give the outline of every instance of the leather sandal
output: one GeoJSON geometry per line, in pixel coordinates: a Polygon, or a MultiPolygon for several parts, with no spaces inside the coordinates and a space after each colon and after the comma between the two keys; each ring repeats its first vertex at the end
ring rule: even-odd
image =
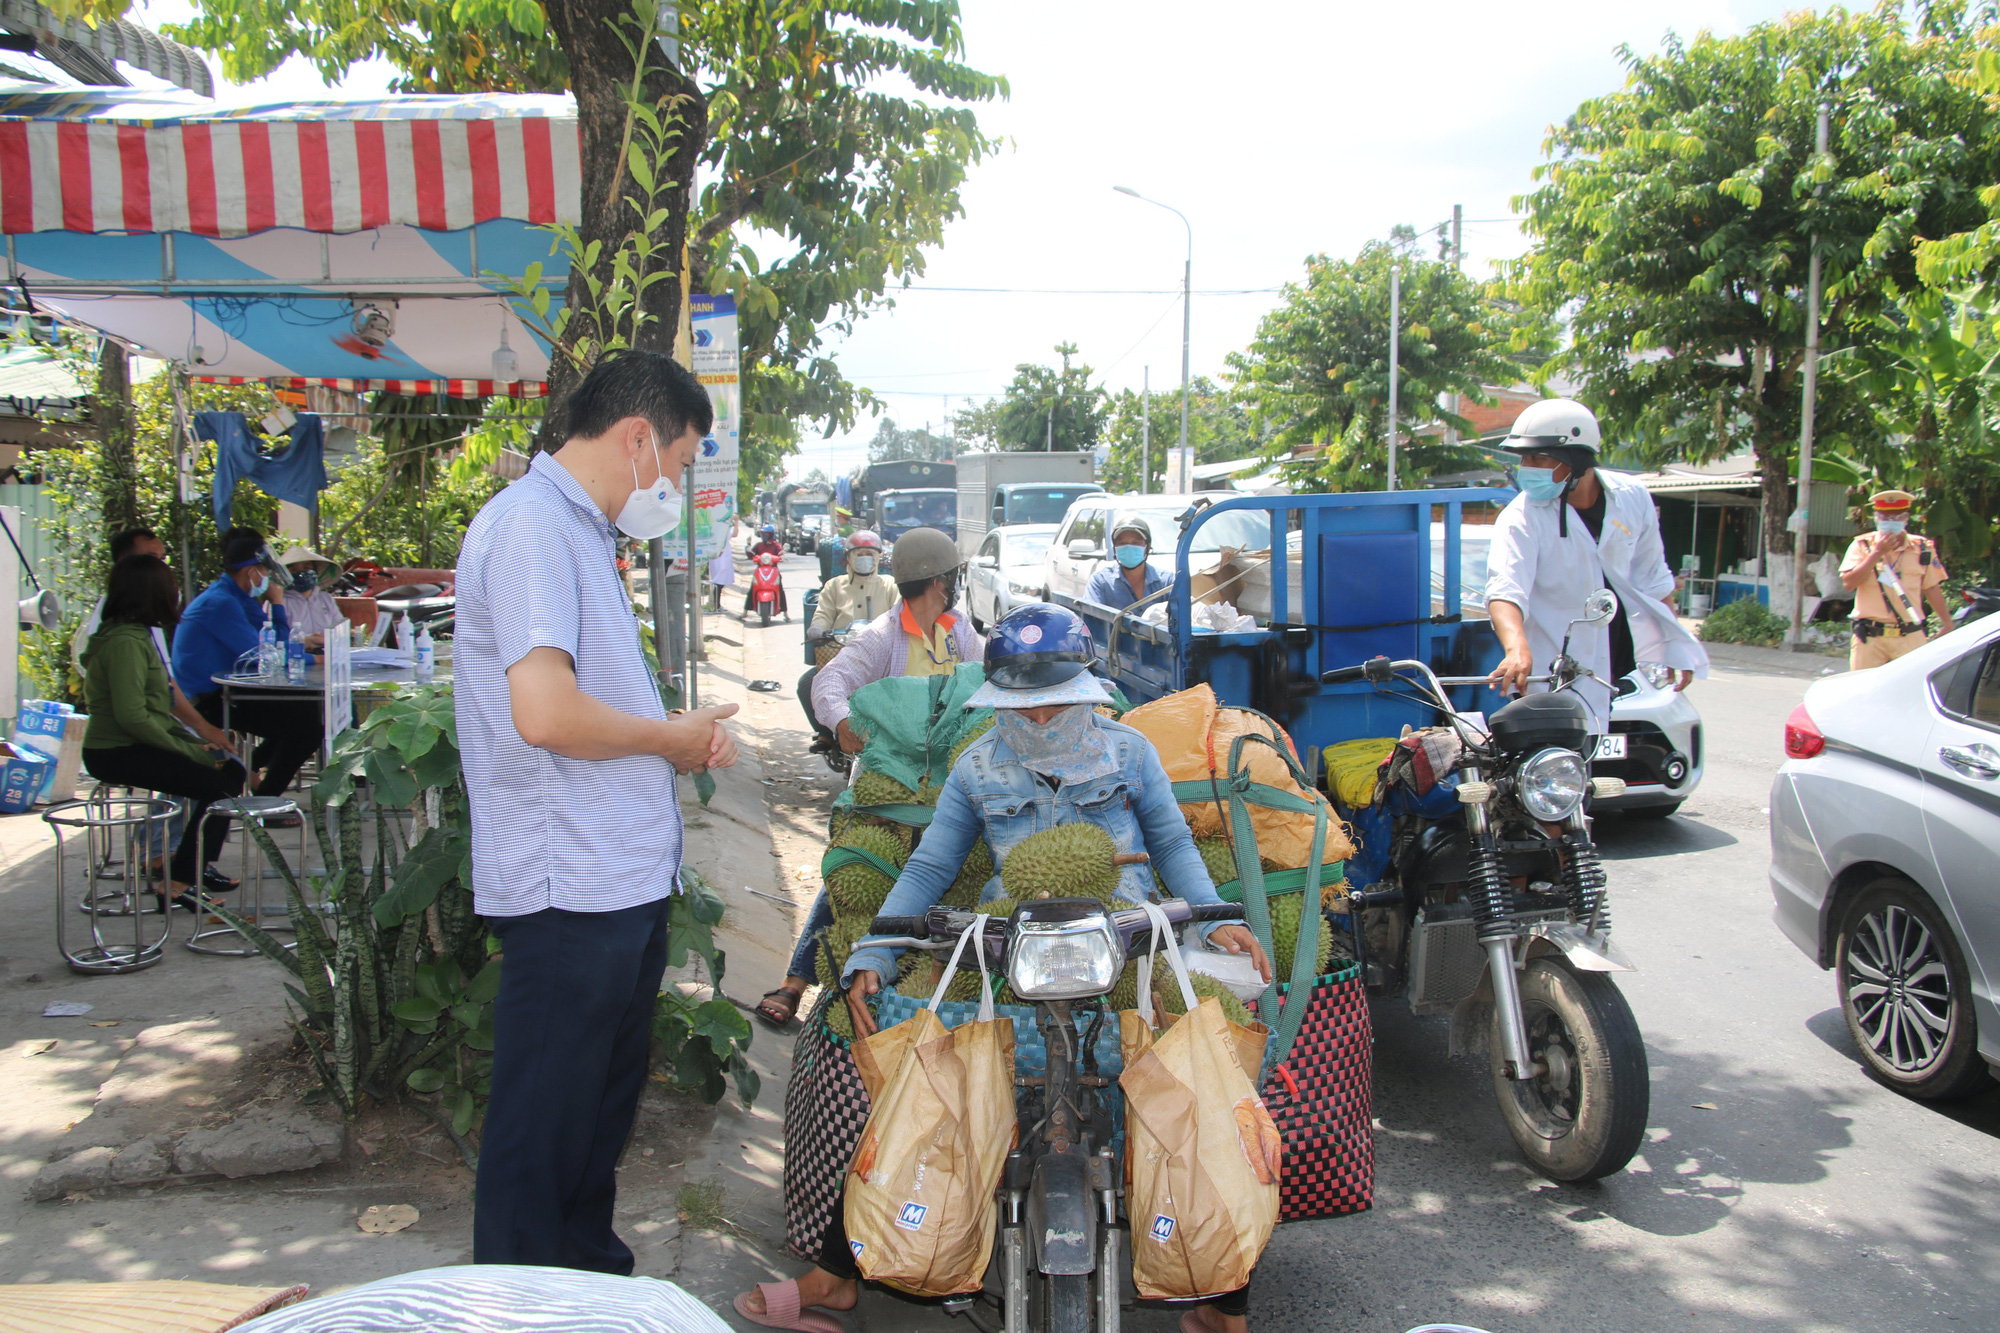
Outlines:
{"type": "Polygon", "coordinates": [[[769,1026],[778,1030],[784,1030],[795,1018],[804,994],[781,987],[764,993],[755,1009],[757,1016],[769,1026]]]}

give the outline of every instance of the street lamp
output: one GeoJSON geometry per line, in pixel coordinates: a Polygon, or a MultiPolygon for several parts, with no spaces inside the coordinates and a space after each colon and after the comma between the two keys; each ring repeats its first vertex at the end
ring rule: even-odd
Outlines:
{"type": "Polygon", "coordinates": [[[1172,212],[1182,220],[1187,233],[1187,255],[1184,268],[1183,299],[1184,307],[1180,435],[1181,459],[1187,459],[1189,404],[1189,344],[1191,328],[1191,276],[1192,230],[1187,218],[1177,209],[1141,194],[1129,186],[1113,186],[1115,191],[1172,212]]]}

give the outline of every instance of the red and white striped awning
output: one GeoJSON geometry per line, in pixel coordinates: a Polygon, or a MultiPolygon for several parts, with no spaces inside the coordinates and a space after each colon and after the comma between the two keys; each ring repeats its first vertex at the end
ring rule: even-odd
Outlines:
{"type": "Polygon", "coordinates": [[[170,93],[107,97],[104,90],[7,96],[0,100],[0,232],[158,232],[231,239],[283,227],[336,235],[400,224],[445,233],[500,219],[542,225],[577,222],[581,148],[573,105],[567,97],[500,96],[402,96],[374,101],[307,103],[233,109],[170,93]]]}
{"type": "Polygon", "coordinates": [[[505,382],[486,379],[356,379],[316,377],[269,378],[210,376],[191,376],[195,383],[229,385],[261,384],[277,389],[301,391],[309,387],[325,388],[348,393],[386,393],[405,396],[440,396],[471,399],[501,396],[537,400],[548,395],[544,381],[521,381],[505,382]]]}

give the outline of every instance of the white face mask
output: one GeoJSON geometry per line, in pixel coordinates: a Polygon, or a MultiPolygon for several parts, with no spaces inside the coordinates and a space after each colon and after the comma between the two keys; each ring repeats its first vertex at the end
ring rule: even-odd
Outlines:
{"type": "Polygon", "coordinates": [[[668,479],[660,462],[657,436],[652,443],[659,475],[651,485],[639,486],[636,459],[632,463],[635,488],[615,519],[616,526],[630,538],[647,541],[661,537],[676,527],[680,520],[683,502],[679,489],[668,479]]]}
{"type": "Polygon", "coordinates": [[[850,562],[854,573],[863,576],[872,575],[876,569],[876,558],[871,555],[855,555],[850,562]]]}

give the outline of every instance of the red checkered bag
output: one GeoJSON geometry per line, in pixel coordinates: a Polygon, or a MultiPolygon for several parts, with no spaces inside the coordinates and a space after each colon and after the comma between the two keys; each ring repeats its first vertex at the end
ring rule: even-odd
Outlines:
{"type": "MultiPolygon", "coordinates": [[[[1335,1216],[1366,1210],[1372,1205],[1373,1164],[1372,1113],[1372,1031],[1366,993],[1356,965],[1315,979],[1301,1028],[1286,1058],[1268,1070],[1260,1092],[1285,1144],[1278,1220],[1282,1223],[1335,1216]]],[[[1291,987],[1279,986],[1282,997],[1291,987]]]]}
{"type": "Polygon", "coordinates": [[[831,1003],[844,1003],[844,994],[829,986],[811,1012],[795,1045],[791,1075],[785,1098],[783,1186],[787,1247],[797,1256],[815,1264],[821,1256],[823,1238],[841,1194],[844,1178],[870,1114],[870,1100],[854,1063],[850,1042],[828,1029],[823,1016],[831,1003]]]}

